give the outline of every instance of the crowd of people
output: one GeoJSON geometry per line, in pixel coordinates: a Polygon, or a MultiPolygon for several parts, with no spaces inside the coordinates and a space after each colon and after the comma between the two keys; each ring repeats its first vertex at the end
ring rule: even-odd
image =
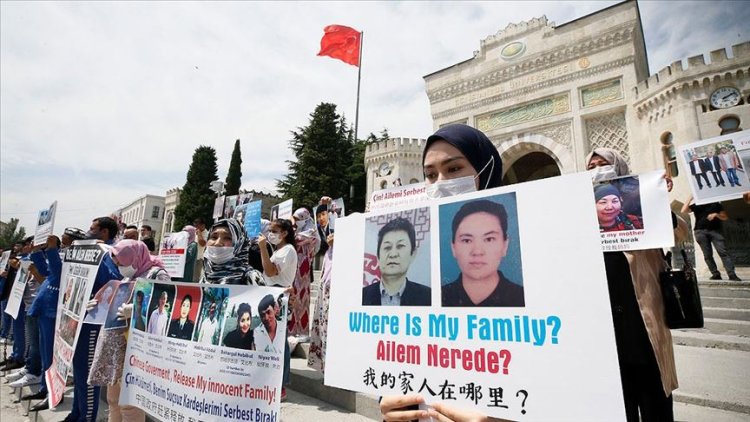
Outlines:
{"type": "MultiPolygon", "coordinates": [[[[251,239],[237,220],[225,217],[209,227],[199,218],[183,229],[189,237],[184,276],[176,281],[210,284],[266,285],[286,288],[288,298],[287,333],[277,333],[275,324],[280,302],[272,299],[259,310],[263,325],[258,327],[272,339],[279,334],[287,339],[284,349],[283,386],[289,382],[290,356],[289,338],[310,342],[309,367],[325,371],[327,326],[335,234],[329,220],[330,197],[322,197],[313,212],[303,206],[294,212],[292,219],[261,220],[261,235],[251,239]],[[309,313],[315,256],[322,260],[317,304],[311,317],[309,313]]],[[[18,271],[29,260],[24,299],[16,319],[3,315],[0,337],[14,340],[11,354],[0,364],[13,388],[42,384],[38,392],[28,394],[21,399],[39,400],[31,410],[40,410],[49,407],[43,374],[51,363],[62,264],[59,253],[78,239],[96,239],[107,246],[108,252],[100,262],[92,297],[110,280],[144,278],[169,281],[162,261],[156,256],[151,227],[127,226],[122,231],[111,217],[94,218],[88,231],[68,227],[61,238],[50,236],[45,244],[34,246],[32,237],[13,246],[8,270],[1,273],[3,310],[18,271]]],[[[665,321],[657,274],[666,267],[661,249],[603,253],[627,419],[631,421],[673,421],[672,392],[678,386],[670,332],[665,321]]],[[[461,124],[445,126],[428,138],[421,156],[428,196],[436,198],[502,186],[502,161],[493,143],[479,130],[461,124]]],[[[73,408],[65,421],[91,421],[97,418],[100,386],[106,386],[110,421],[144,421],[145,413],[136,407],[118,405],[128,327],[100,332],[100,326],[83,323],[75,351],[73,408]]],[[[712,256],[712,244],[717,250],[731,279],[738,280],[720,233],[720,222],[727,217],[720,205],[697,206],[688,200],[683,211],[696,213],[695,233],[714,278],[721,278],[712,256]]],[[[418,408],[425,400],[418,394],[382,397],[380,406],[384,421],[400,421],[431,417],[441,420],[491,420],[483,415],[439,403],[426,410],[418,408]]],[[[621,212],[622,194],[614,187],[606,184],[595,192],[601,230],[639,228],[638,218],[621,212]]],[[[597,147],[584,160],[594,175],[623,176],[630,174],[628,163],[617,151],[597,147]]],[[[259,350],[250,327],[252,309],[240,307],[237,313],[237,328],[226,336],[225,342],[259,350]]],[[[405,273],[383,274],[383,286],[362,291],[364,304],[381,304],[383,300],[395,300],[384,288],[393,284],[406,285],[405,273]]],[[[475,305],[490,296],[476,299],[469,272],[450,284],[475,305]]],[[[136,297],[117,311],[121,319],[130,320],[134,302],[139,306],[143,298],[136,297]]],[[[676,235],[685,235],[685,221],[673,213],[672,220],[676,235]]],[[[408,233],[408,229],[398,228],[379,234],[379,255],[381,242],[390,243],[393,231],[408,233]]],[[[464,219],[479,214],[495,215],[490,210],[466,211],[464,219]]],[[[213,332],[199,328],[202,342],[205,335],[209,342],[213,332]]],[[[135,329],[146,330],[145,322],[137,316],[135,329]]],[[[399,296],[397,305],[410,306],[407,296],[399,296]]],[[[205,321],[214,324],[216,306],[205,321]]],[[[149,332],[161,318],[149,318],[149,332]]],[[[92,310],[98,303],[94,298],[86,306],[92,310]]],[[[490,298],[500,303],[506,298],[490,298]]]]}

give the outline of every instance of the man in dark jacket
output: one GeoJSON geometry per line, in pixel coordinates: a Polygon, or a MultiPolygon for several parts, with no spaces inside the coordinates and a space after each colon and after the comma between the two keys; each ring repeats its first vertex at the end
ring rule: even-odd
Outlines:
{"type": "Polygon", "coordinates": [[[421,284],[408,280],[406,274],[416,254],[416,238],[414,226],[409,220],[399,217],[386,223],[378,232],[378,244],[377,251],[381,280],[363,288],[362,296],[362,304],[366,306],[431,306],[431,289],[421,284]]]}
{"type": "Polygon", "coordinates": [[[699,189],[703,189],[703,186],[701,182],[701,177],[705,180],[706,184],[710,189],[711,185],[706,174],[706,164],[703,159],[699,158],[698,154],[694,154],[689,162],[689,166],[692,174],[695,178],[698,185],[699,189]]]}

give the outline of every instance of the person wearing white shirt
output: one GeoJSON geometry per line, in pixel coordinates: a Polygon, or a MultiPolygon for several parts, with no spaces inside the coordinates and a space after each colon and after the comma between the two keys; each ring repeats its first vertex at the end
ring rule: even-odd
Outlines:
{"type": "Polygon", "coordinates": [[[254,337],[257,351],[276,353],[280,353],[283,351],[282,336],[277,330],[278,326],[276,318],[275,306],[276,302],[273,296],[269,294],[262,298],[258,306],[258,311],[262,323],[254,329],[254,337]]]}
{"type": "Polygon", "coordinates": [[[166,333],[169,317],[165,309],[168,295],[166,291],[162,291],[159,299],[158,308],[153,311],[149,319],[148,328],[148,334],[166,335],[166,333]]]}
{"type": "Polygon", "coordinates": [[[215,302],[211,302],[209,307],[209,311],[208,318],[204,319],[201,326],[198,339],[198,343],[211,344],[216,344],[213,338],[215,334],[218,327],[218,323],[216,318],[216,314],[217,306],[215,302]]]}

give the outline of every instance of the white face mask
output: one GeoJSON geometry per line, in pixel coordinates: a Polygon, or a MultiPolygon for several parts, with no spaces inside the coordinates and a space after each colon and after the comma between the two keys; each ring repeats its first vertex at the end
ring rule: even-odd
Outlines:
{"type": "Polygon", "coordinates": [[[271,232],[270,232],[267,237],[267,240],[273,245],[277,245],[280,243],[281,239],[278,234],[271,232]]]}
{"type": "Polygon", "coordinates": [[[137,269],[132,266],[118,266],[118,269],[121,275],[125,278],[132,278],[135,274],[137,269]]]}
{"type": "Polygon", "coordinates": [[[205,252],[203,256],[213,263],[220,264],[226,263],[233,258],[234,254],[234,247],[207,246],[205,252]]]}
{"type": "Polygon", "coordinates": [[[440,180],[426,186],[426,194],[428,198],[433,199],[448,197],[470,192],[475,192],[476,190],[475,176],[468,176],[459,178],[446,180],[440,180]]]}
{"type": "Polygon", "coordinates": [[[593,181],[595,182],[612,179],[618,177],[618,176],[613,165],[605,165],[603,166],[599,166],[592,170],[593,175],[592,176],[593,181]]]}

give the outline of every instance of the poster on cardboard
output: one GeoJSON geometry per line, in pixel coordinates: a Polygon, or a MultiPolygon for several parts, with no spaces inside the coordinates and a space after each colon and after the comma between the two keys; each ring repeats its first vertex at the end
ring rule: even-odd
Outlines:
{"type": "Polygon", "coordinates": [[[397,207],[339,219],[337,229],[349,235],[337,239],[334,251],[325,378],[325,385],[376,395],[422,394],[427,404],[439,402],[509,420],[537,421],[558,420],[626,420],[613,327],[598,225],[592,208],[593,194],[590,174],[579,173],[429,201],[415,206],[397,207]]]}
{"type": "Polygon", "coordinates": [[[225,196],[220,196],[215,199],[213,211],[212,216],[214,220],[217,220],[222,218],[223,216],[225,200],[225,196]]]}
{"type": "Polygon", "coordinates": [[[741,198],[743,194],[750,191],[750,180],[748,176],[750,169],[750,129],[691,143],[679,147],[679,156],[683,165],[682,169],[689,181],[695,204],[699,205],[741,198]]]}
{"type": "Polygon", "coordinates": [[[32,262],[28,260],[20,260],[20,265],[16,273],[7,302],[5,310],[6,314],[10,315],[13,319],[17,319],[22,301],[26,285],[30,276],[29,269],[32,262]]]}
{"type": "Polygon", "coordinates": [[[593,182],[594,202],[601,239],[602,251],[614,251],[641,250],[674,246],[674,238],[667,187],[663,169],[637,175],[632,175],[593,182]]]}
{"type": "Polygon", "coordinates": [[[261,232],[262,200],[256,200],[247,204],[244,221],[244,227],[247,234],[250,239],[257,238],[261,232]]]}
{"type": "Polygon", "coordinates": [[[163,236],[159,255],[162,260],[165,269],[171,278],[182,278],[184,274],[188,244],[188,232],[180,231],[182,232],[168,233],[163,236]]]}
{"type": "Polygon", "coordinates": [[[286,299],[281,288],[231,285],[198,285],[190,283],[172,283],[138,279],[134,291],[134,312],[127,347],[120,400],[120,405],[138,406],[159,421],[186,420],[279,421],[279,416],[286,324],[286,299]]]}
{"type": "Polygon", "coordinates": [[[5,250],[0,257],[0,273],[4,272],[7,268],[10,258],[11,250],[5,250]]]}
{"type": "Polygon", "coordinates": [[[72,246],[65,250],[61,274],[60,287],[56,320],[54,346],[51,366],[45,373],[45,379],[49,394],[50,407],[53,408],[59,404],[62,399],[66,386],[67,377],[72,369],[73,356],[80,331],[86,312],[86,305],[89,300],[100,264],[106,253],[105,247],[93,240],[74,241],[72,246]]]}
{"type": "Polygon", "coordinates": [[[53,235],[54,224],[57,205],[57,201],[54,201],[50,206],[39,211],[37,221],[34,238],[34,245],[46,244],[48,236],[53,235]]]}
{"type": "Polygon", "coordinates": [[[270,221],[273,221],[279,218],[290,220],[292,220],[293,210],[293,199],[290,199],[273,206],[271,210],[270,221]]]}

